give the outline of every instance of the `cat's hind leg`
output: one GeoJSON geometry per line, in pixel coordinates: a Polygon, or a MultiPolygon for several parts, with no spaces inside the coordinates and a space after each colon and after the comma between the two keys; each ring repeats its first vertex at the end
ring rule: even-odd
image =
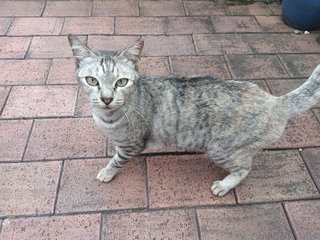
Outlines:
{"type": "Polygon", "coordinates": [[[118,148],[116,148],[116,153],[112,159],[109,162],[106,167],[101,169],[98,174],[97,177],[98,180],[102,182],[110,182],[118,172],[120,168],[124,166],[125,163],[129,161],[132,157],[132,155],[118,148]]]}
{"type": "Polygon", "coordinates": [[[211,192],[212,190],[213,195],[221,197],[226,194],[235,187],[247,176],[251,169],[252,159],[253,154],[243,154],[243,151],[238,151],[238,152],[229,156],[220,157],[215,159],[216,154],[209,154],[214,162],[225,169],[231,173],[221,180],[214,181],[211,187],[211,192]]]}
{"type": "Polygon", "coordinates": [[[240,183],[248,174],[250,170],[251,169],[240,169],[240,170],[233,172],[232,172],[222,180],[220,180],[214,181],[212,187],[211,185],[211,190],[213,194],[213,195],[218,196],[220,197],[225,195],[226,194],[240,183]]]}

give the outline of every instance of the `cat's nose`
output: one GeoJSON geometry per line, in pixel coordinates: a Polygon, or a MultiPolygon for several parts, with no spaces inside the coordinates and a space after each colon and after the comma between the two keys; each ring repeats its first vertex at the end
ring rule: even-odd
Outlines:
{"type": "Polygon", "coordinates": [[[105,103],[107,105],[109,105],[113,100],[113,98],[101,98],[101,101],[105,103]]]}

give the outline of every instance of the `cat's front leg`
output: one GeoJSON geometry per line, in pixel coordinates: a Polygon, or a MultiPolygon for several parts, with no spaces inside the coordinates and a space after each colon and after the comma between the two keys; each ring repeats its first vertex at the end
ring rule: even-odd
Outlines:
{"type": "Polygon", "coordinates": [[[111,181],[116,174],[117,174],[118,170],[116,169],[112,169],[108,168],[108,166],[106,166],[106,167],[101,169],[98,174],[97,177],[98,180],[102,182],[107,182],[111,181]]]}
{"type": "Polygon", "coordinates": [[[102,182],[110,182],[118,172],[120,168],[124,166],[125,163],[129,161],[132,157],[132,154],[125,151],[117,147],[116,148],[116,153],[114,156],[109,162],[106,167],[101,169],[98,174],[97,177],[98,180],[102,182]]]}

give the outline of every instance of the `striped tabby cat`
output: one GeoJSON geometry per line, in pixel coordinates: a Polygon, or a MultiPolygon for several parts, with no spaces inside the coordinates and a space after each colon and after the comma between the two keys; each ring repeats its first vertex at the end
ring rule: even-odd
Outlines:
{"type": "Polygon", "coordinates": [[[77,64],[76,77],[88,96],[93,107],[93,118],[100,128],[104,129],[116,146],[116,153],[105,168],[101,169],[97,177],[101,182],[109,182],[126,162],[149,146],[158,146],[174,148],[189,151],[202,151],[208,154],[215,163],[231,173],[222,180],[214,181],[211,187],[212,193],[217,196],[222,196],[239,184],[248,174],[251,168],[252,158],[260,149],[269,145],[279,138],[283,132],[289,118],[310,108],[320,96],[320,64],[314,71],[309,80],[296,90],[280,97],[273,96],[251,83],[242,81],[219,81],[212,77],[198,77],[188,78],[139,76],[137,69],[137,63],[143,47],[143,41],[138,41],[122,51],[114,52],[105,52],[92,50],[71,34],[68,38],[77,64]]]}

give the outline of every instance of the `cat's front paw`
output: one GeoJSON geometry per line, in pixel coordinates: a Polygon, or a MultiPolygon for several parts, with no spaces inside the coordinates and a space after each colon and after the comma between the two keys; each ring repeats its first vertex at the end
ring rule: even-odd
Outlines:
{"type": "Polygon", "coordinates": [[[102,168],[99,172],[96,178],[100,181],[103,182],[110,182],[113,178],[115,174],[113,174],[105,168],[102,168]]]}
{"type": "Polygon", "coordinates": [[[230,190],[226,185],[225,187],[223,181],[215,181],[211,187],[211,192],[212,190],[213,195],[221,197],[222,196],[226,195],[229,191],[230,190]]]}

